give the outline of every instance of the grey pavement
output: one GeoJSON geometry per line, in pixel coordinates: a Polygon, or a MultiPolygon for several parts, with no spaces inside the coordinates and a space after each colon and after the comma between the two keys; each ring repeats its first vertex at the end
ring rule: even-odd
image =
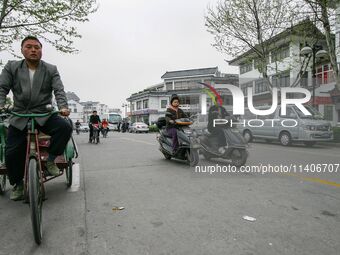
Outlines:
{"type": "MultiPolygon", "coordinates": [[[[173,160],[165,160],[160,152],[154,134],[109,133],[109,137],[101,140],[101,145],[87,144],[87,133],[75,137],[80,151],[80,157],[77,161],[80,167],[80,190],[72,192],[66,189],[64,176],[46,184],[48,199],[44,205],[43,244],[39,247],[34,244],[30,222],[28,205],[8,200],[9,192],[4,197],[0,197],[1,254],[115,254],[119,255],[162,254],[238,254],[242,255],[291,254],[331,254],[338,255],[340,250],[340,169],[335,173],[296,173],[292,174],[280,173],[265,174],[257,173],[195,173],[195,168],[190,168],[181,162],[173,160]],[[245,215],[257,218],[253,223],[244,219],[245,215]],[[126,209],[117,211],[111,209],[121,206],[126,209]]],[[[267,144],[259,142],[250,144],[248,166],[263,164],[304,165],[322,163],[339,164],[340,148],[318,145],[314,148],[306,148],[302,146],[283,147],[276,144],[267,144]]],[[[225,164],[222,160],[205,161],[202,157],[199,166],[225,164]]]]}

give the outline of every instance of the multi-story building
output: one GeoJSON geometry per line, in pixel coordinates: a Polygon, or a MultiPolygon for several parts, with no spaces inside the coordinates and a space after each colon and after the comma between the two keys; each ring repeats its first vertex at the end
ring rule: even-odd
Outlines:
{"type": "Polygon", "coordinates": [[[169,104],[169,100],[172,94],[178,94],[181,102],[181,108],[190,115],[196,114],[206,110],[212,103],[212,101],[203,90],[204,86],[198,83],[203,82],[213,86],[219,93],[223,100],[223,104],[230,107],[232,103],[232,98],[230,92],[223,88],[223,84],[229,84],[238,85],[238,75],[232,74],[222,74],[216,66],[211,68],[206,68],[185,70],[173,71],[168,71],[162,76],[163,82],[147,88],[137,93],[132,94],[127,100],[130,105],[130,117],[133,121],[131,122],[140,121],[150,124],[156,121],[160,116],[164,116],[166,109],[169,104]]]}
{"type": "MultiPolygon", "coordinates": [[[[297,86],[306,88],[315,93],[315,98],[313,101],[320,112],[324,114],[325,118],[333,122],[334,125],[340,121],[339,115],[330,97],[328,92],[334,88],[335,84],[335,78],[331,69],[331,64],[327,58],[317,58],[314,66],[311,59],[306,71],[302,72],[301,67],[304,61],[306,61],[306,56],[301,55],[301,49],[307,45],[311,46],[315,49],[322,49],[327,50],[327,44],[325,40],[325,36],[319,31],[311,21],[306,20],[280,33],[264,43],[268,46],[269,56],[267,60],[268,78],[273,87],[277,87],[279,91],[281,87],[297,86]],[[315,68],[316,81],[313,84],[313,68],[315,68]]],[[[247,98],[247,87],[252,87],[254,105],[270,105],[272,101],[272,96],[267,85],[268,81],[263,78],[262,74],[259,70],[260,65],[257,57],[253,50],[250,50],[230,61],[229,64],[239,67],[240,72],[239,85],[247,98]]]]}
{"type": "Polygon", "coordinates": [[[70,116],[69,116],[73,122],[76,122],[78,119],[80,122],[84,122],[83,108],[85,108],[80,103],[74,100],[68,100],[68,104],[70,111],[70,116]]]}
{"type": "Polygon", "coordinates": [[[83,105],[84,109],[83,107],[84,116],[83,118],[85,123],[89,121],[90,114],[91,116],[94,110],[95,111],[96,110],[98,115],[101,116],[106,113],[107,113],[109,108],[108,107],[106,104],[102,104],[99,102],[88,101],[86,102],[82,102],[79,104],[83,105]]]}

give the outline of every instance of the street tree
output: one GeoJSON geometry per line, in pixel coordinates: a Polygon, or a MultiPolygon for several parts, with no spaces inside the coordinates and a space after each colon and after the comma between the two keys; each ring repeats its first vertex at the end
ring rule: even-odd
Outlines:
{"type": "Polygon", "coordinates": [[[76,24],[88,21],[89,14],[93,13],[99,8],[95,0],[22,0],[0,0],[0,52],[6,51],[16,56],[13,47],[13,42],[19,40],[28,35],[33,35],[43,39],[54,47],[59,51],[66,53],[73,53],[78,51],[74,46],[74,39],[81,37],[75,26],[76,24]]]}
{"type": "Polygon", "coordinates": [[[334,75],[335,76],[337,89],[340,90],[340,74],[339,69],[337,63],[336,49],[335,44],[334,37],[332,37],[332,28],[331,24],[336,22],[336,18],[340,21],[340,17],[336,17],[336,13],[335,13],[334,9],[336,8],[336,4],[338,0],[303,0],[307,4],[317,23],[321,24],[326,41],[327,45],[327,50],[334,75]]]}
{"type": "MultiPolygon", "coordinates": [[[[214,47],[223,53],[234,58],[241,55],[246,52],[252,52],[250,60],[257,59],[257,68],[265,79],[269,90],[272,91],[272,84],[269,78],[268,72],[270,68],[269,61],[269,56],[270,52],[275,46],[275,40],[273,40],[277,35],[291,27],[296,23],[301,20],[303,15],[297,15],[292,10],[298,8],[296,1],[290,0],[220,0],[215,7],[209,7],[205,18],[207,30],[214,36],[214,47]]],[[[304,61],[301,65],[300,75],[306,70],[307,66],[304,61]]],[[[304,32],[302,29],[301,34],[304,32]]]]}

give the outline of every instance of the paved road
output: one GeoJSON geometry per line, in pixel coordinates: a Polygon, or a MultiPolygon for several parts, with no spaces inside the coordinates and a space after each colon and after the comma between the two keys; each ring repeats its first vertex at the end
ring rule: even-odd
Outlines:
{"type": "MultiPolygon", "coordinates": [[[[271,174],[251,173],[219,173],[211,174],[195,173],[195,168],[190,168],[178,161],[168,161],[163,158],[158,149],[154,134],[132,134],[110,133],[108,138],[98,145],[87,144],[87,134],[76,136],[81,155],[77,161],[80,171],[80,188],[74,187],[70,190],[66,189],[64,178],[59,178],[47,185],[48,200],[44,203],[44,242],[39,248],[34,244],[30,222],[28,206],[19,202],[8,201],[8,192],[5,197],[0,197],[0,224],[1,228],[0,241],[1,245],[0,254],[124,254],[128,255],[141,254],[240,254],[244,255],[289,254],[330,254],[339,255],[340,245],[340,169],[335,173],[275,173],[271,174]],[[255,222],[246,221],[242,217],[247,215],[256,218],[255,222]],[[112,209],[123,205],[124,210],[118,211],[112,209]]],[[[283,165],[306,165],[312,163],[339,163],[340,148],[321,146],[313,148],[307,148],[300,146],[285,148],[275,144],[253,143],[250,149],[249,166],[262,164],[283,165]]],[[[202,159],[199,166],[222,164],[222,161],[207,162],[202,159]]]]}

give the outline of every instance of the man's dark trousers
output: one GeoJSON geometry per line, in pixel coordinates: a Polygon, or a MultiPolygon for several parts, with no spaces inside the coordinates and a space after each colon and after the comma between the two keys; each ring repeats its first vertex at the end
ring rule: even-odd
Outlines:
{"type": "MultiPolygon", "coordinates": [[[[8,129],[8,133],[7,137],[5,158],[6,166],[8,173],[9,181],[11,185],[19,184],[23,179],[24,175],[25,161],[27,141],[27,128],[20,130],[10,125],[8,129]]],[[[72,132],[72,128],[69,122],[63,118],[57,115],[53,114],[47,121],[44,126],[39,126],[36,122],[36,128],[46,134],[51,136],[50,143],[48,150],[49,154],[55,155],[55,156],[63,154],[65,148],[71,136],[72,132]]]]}

